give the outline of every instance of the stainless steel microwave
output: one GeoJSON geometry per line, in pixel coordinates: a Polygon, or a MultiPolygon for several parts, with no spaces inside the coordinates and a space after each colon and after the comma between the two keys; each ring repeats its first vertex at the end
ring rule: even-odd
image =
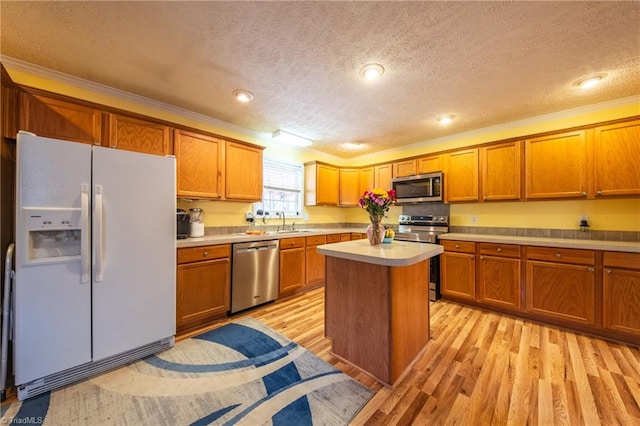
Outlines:
{"type": "Polygon", "coordinates": [[[397,204],[407,203],[438,202],[443,201],[443,172],[434,172],[432,173],[403,177],[400,177],[392,179],[392,189],[396,191],[397,204]]]}

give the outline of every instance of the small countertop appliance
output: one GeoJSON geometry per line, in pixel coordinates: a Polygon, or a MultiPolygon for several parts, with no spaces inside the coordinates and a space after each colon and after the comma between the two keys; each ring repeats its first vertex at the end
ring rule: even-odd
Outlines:
{"type": "Polygon", "coordinates": [[[185,210],[177,209],[176,214],[176,227],[177,239],[184,239],[188,238],[190,229],[190,217],[185,210]]]}

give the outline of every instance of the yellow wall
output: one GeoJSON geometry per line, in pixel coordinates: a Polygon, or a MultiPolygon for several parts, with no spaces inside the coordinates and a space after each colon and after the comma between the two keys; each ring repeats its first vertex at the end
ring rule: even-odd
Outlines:
{"type": "Polygon", "coordinates": [[[640,199],[608,199],[606,200],[580,200],[512,202],[455,204],[451,205],[450,222],[452,226],[512,227],[517,228],[576,229],[578,229],[579,219],[583,214],[589,216],[590,230],[640,231],[640,199]],[[472,223],[472,215],[477,216],[477,224],[472,223]]]}
{"type": "MultiPolygon", "coordinates": [[[[75,85],[65,81],[32,75],[4,64],[16,83],[51,91],[113,107],[155,117],[187,126],[251,142],[266,147],[265,155],[298,162],[313,160],[325,161],[340,166],[353,166],[392,161],[396,159],[487,142],[626,117],[640,115],[640,97],[629,98],[507,124],[418,143],[398,149],[390,150],[347,160],[307,149],[301,150],[277,146],[262,138],[247,136],[209,122],[202,122],[172,111],[167,111],[120,97],[87,89],[81,84],[75,85]]],[[[451,224],[455,226],[473,226],[470,215],[477,215],[478,221],[477,226],[526,227],[569,229],[577,227],[578,215],[589,214],[592,230],[623,230],[640,231],[640,200],[636,199],[621,200],[595,200],[516,202],[455,204],[451,206],[451,224]]],[[[186,209],[197,207],[205,209],[205,226],[246,226],[245,213],[252,211],[252,205],[248,203],[209,201],[190,202],[178,201],[178,207],[186,209]]],[[[367,222],[366,213],[358,208],[318,207],[305,207],[305,213],[309,223],[330,223],[337,222],[358,223],[367,222]]],[[[390,223],[397,223],[397,217],[401,212],[401,207],[393,207],[389,213],[390,223]]]]}

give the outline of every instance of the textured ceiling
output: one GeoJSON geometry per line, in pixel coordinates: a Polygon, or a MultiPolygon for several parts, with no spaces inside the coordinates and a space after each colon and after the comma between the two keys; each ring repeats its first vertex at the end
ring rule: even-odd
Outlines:
{"type": "Polygon", "coordinates": [[[14,2],[3,0],[0,4],[0,53],[8,56],[194,111],[257,132],[272,132],[280,128],[314,140],[313,148],[346,158],[557,111],[640,94],[640,2],[187,2],[14,2]],[[585,93],[571,84],[579,78],[604,71],[609,77],[594,90],[585,93]],[[383,64],[387,71],[378,82],[365,82],[359,77],[359,68],[370,62],[383,64]],[[233,89],[247,89],[256,95],[250,104],[239,104],[232,96],[233,89]],[[457,119],[446,129],[435,121],[436,115],[454,113],[457,119]],[[344,142],[363,142],[360,151],[348,151],[344,142]]]}

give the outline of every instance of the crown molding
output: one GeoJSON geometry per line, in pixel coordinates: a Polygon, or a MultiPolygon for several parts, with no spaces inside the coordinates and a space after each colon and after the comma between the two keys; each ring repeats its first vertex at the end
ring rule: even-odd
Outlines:
{"type": "Polygon", "coordinates": [[[0,55],[0,61],[7,67],[33,76],[55,81],[103,95],[109,96],[120,100],[138,104],[163,112],[177,115],[189,119],[218,127],[254,138],[264,140],[269,140],[265,133],[257,132],[202,114],[168,104],[122,90],[54,70],[4,55],[0,55]]]}

